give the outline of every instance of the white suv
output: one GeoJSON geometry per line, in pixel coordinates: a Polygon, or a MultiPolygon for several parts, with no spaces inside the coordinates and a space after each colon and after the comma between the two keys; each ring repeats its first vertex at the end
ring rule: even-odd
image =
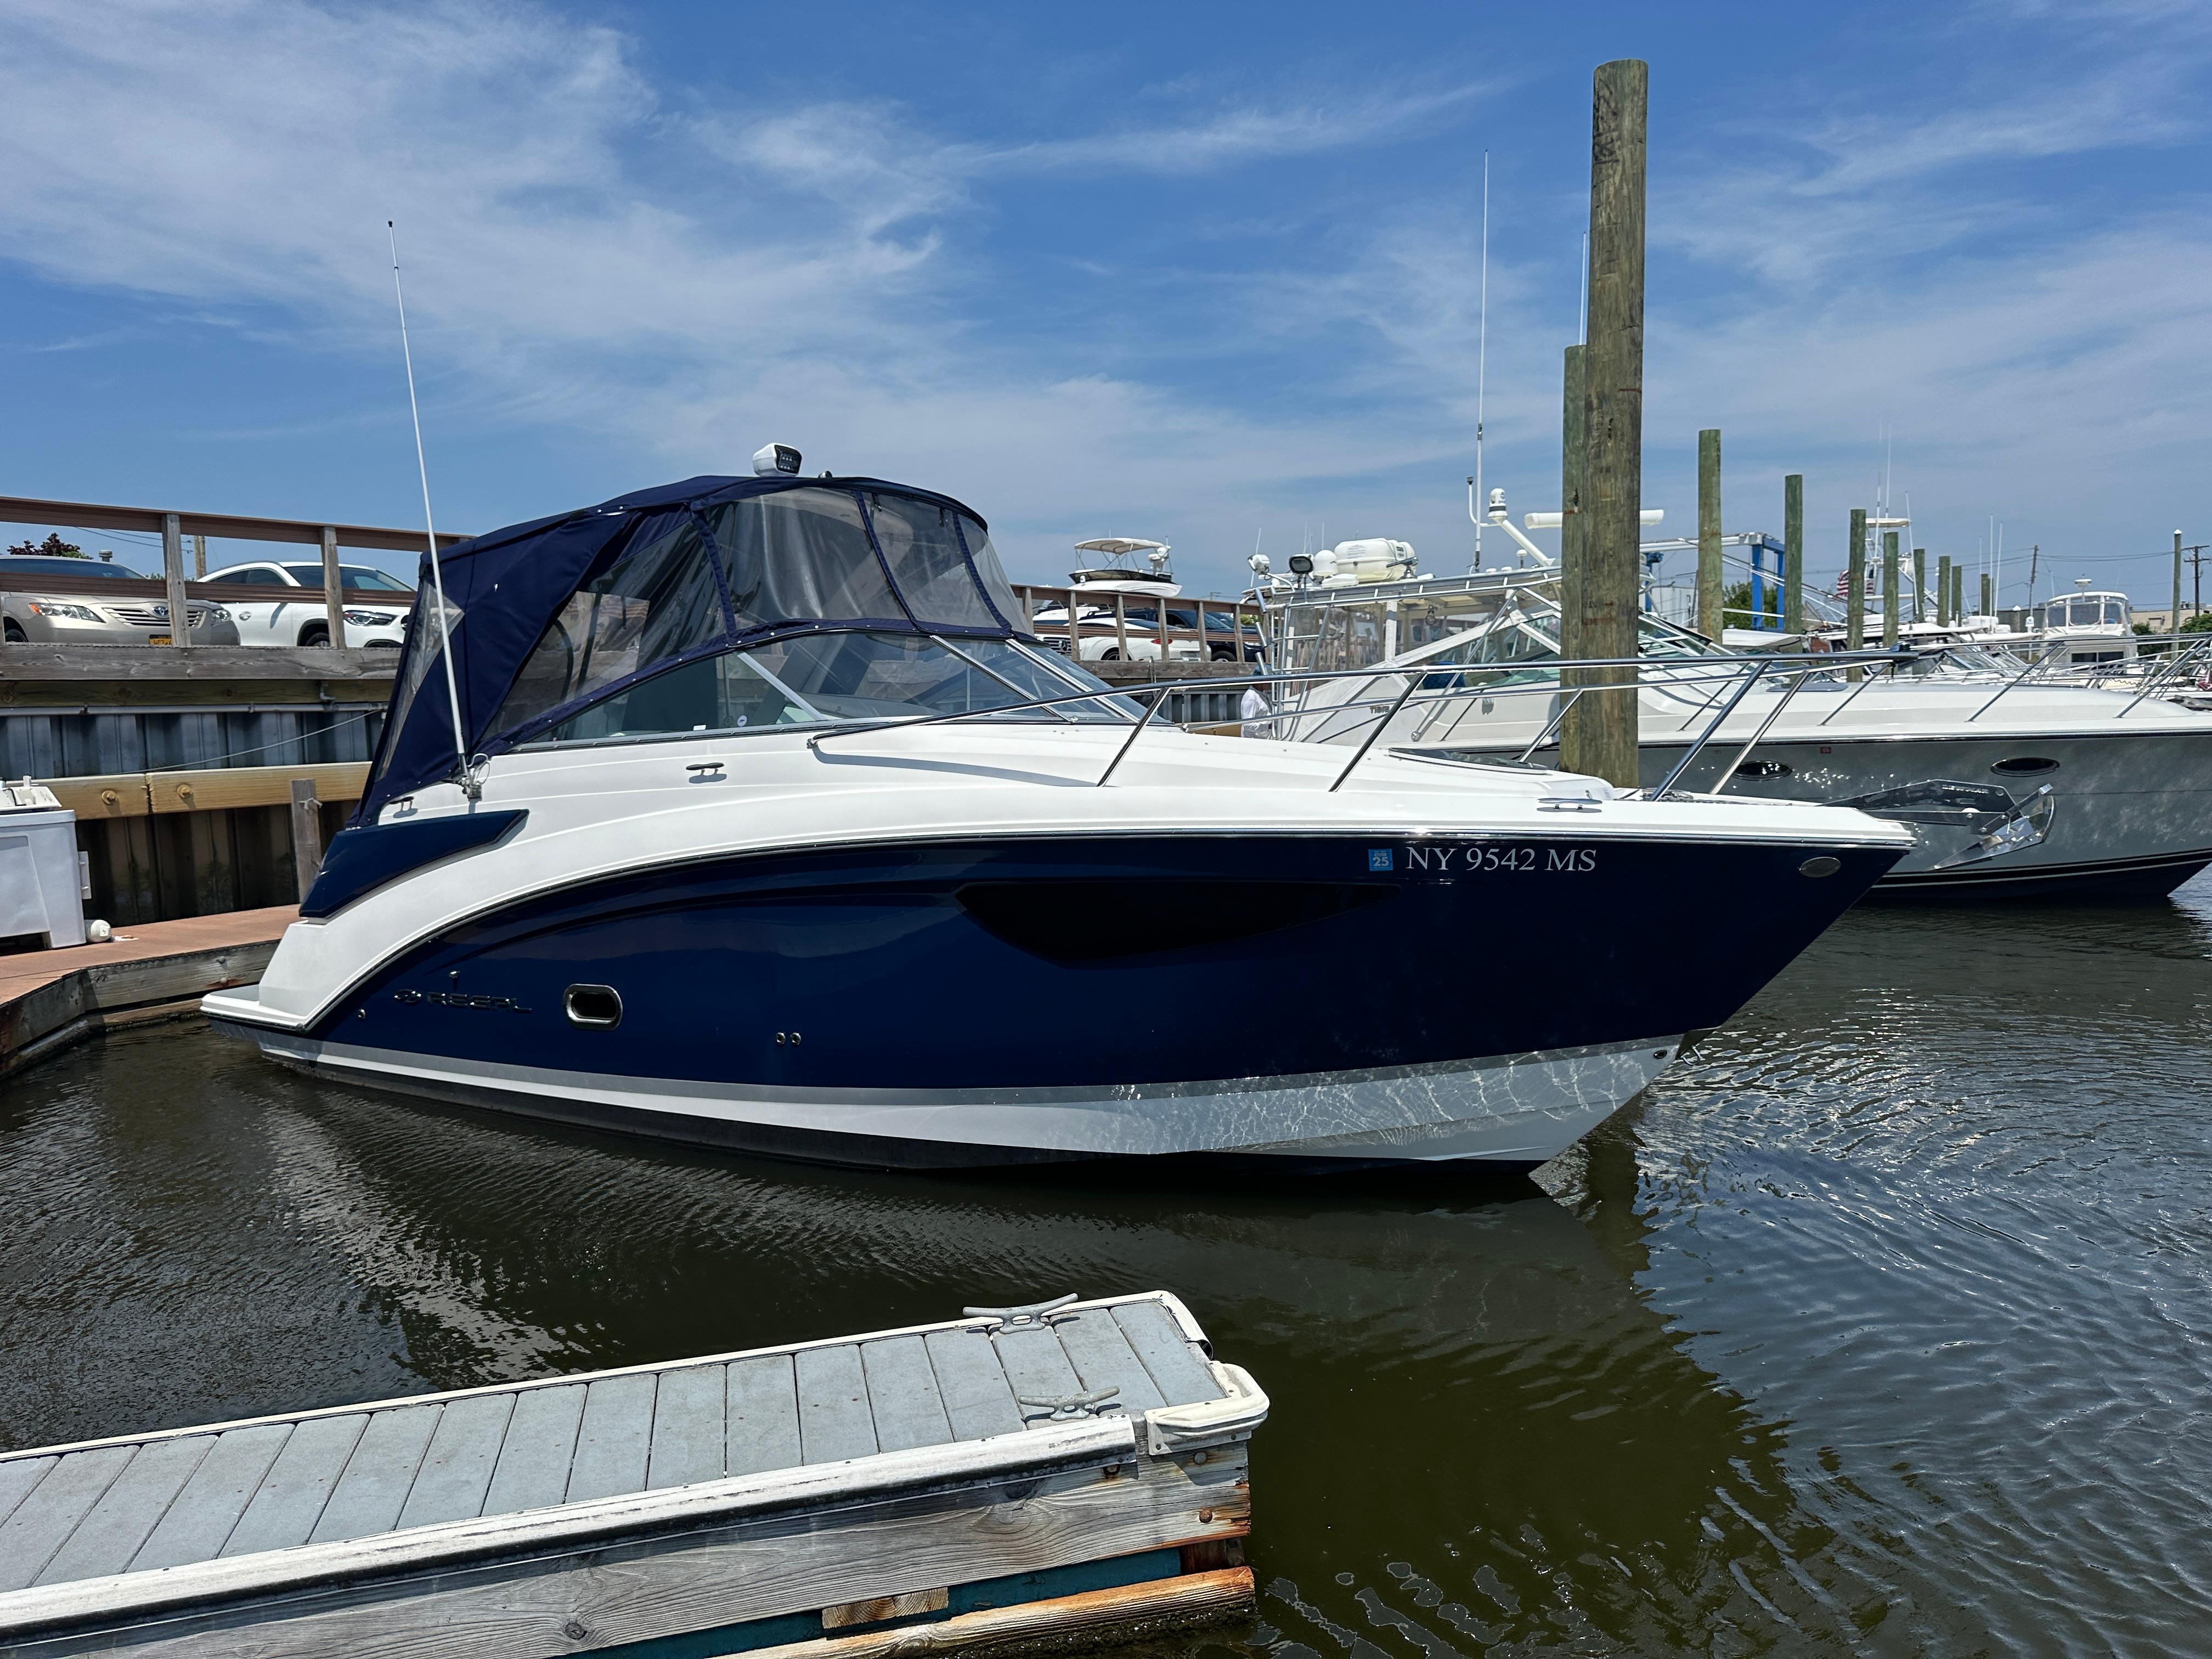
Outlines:
{"type": "MultiPolygon", "coordinates": [[[[241,645],[324,647],[330,644],[326,605],[320,594],[306,602],[292,595],[290,590],[322,588],[323,573],[320,562],[270,562],[243,563],[210,573],[202,580],[239,590],[234,599],[226,597],[225,606],[236,625],[241,645]]],[[[404,642],[406,618],[413,600],[413,589],[402,580],[371,566],[341,564],[341,581],[349,591],[370,590],[392,596],[389,601],[349,601],[344,612],[346,647],[398,647],[404,642]]]]}

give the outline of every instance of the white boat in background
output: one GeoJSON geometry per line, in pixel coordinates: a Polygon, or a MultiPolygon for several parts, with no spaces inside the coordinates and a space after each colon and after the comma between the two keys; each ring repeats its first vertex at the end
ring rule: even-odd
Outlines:
{"type": "Polygon", "coordinates": [[[1552,1158],[1650,1083],[1695,1032],[1723,1022],[1908,850],[1908,835],[1868,815],[1778,800],[1638,799],[1583,777],[1174,731],[1026,635],[980,515],[944,495],[872,478],[798,477],[796,452],[786,475],[696,478],[466,541],[438,554],[452,644],[417,618],[367,792],[258,984],[203,1002],[217,1027],[314,1073],[520,1113],[769,1153],[867,1165],[951,1166],[1109,1158],[1231,1159],[1270,1170],[1443,1161],[1522,1170],[1552,1158]],[[1629,920],[1653,891],[1727,891],[1747,901],[1728,930],[1650,929],[1629,920]],[[1512,972],[1474,974],[1485,940],[1512,939],[1512,972]],[[1119,1041],[1087,1041],[1083,1011],[1113,1007],[1119,1041]],[[1224,1017],[1224,997],[1296,1012],[1291,1018],[1224,1017]]]}
{"type": "MultiPolygon", "coordinates": [[[[1767,667],[1649,614],[1641,617],[1640,725],[1644,783],[1854,806],[1912,825],[1918,844],[1877,886],[1880,897],[2148,899],[2163,896],[2212,862],[2212,716],[2152,694],[2154,684],[2118,691],[2064,683],[1969,646],[1952,644],[1894,669],[1856,677],[1802,663],[1767,667]],[[1683,770],[1681,763],[1723,703],[1729,705],[1713,738],[1683,770]]],[[[1361,744],[1387,719],[1378,745],[1399,756],[1541,763],[1556,756],[1564,705],[1579,693],[1560,690],[1555,569],[1428,579],[1345,593],[1261,590],[1270,607],[1274,660],[1286,667],[1348,671],[1346,679],[1286,693],[1283,732],[1304,742],[1361,744]]]]}

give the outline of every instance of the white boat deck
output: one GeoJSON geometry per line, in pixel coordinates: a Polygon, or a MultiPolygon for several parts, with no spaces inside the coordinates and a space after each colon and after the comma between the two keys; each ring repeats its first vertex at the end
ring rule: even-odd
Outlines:
{"type": "Polygon", "coordinates": [[[0,1594],[324,1544],[1008,1435],[1051,1419],[1053,1402],[1109,1388],[1119,1392],[1095,1410],[1127,1415],[1220,1400],[1228,1395],[1188,1316],[1171,1297],[1149,1296],[1079,1305],[1029,1322],[977,1319],[866,1336],[0,1455],[0,1594]]]}

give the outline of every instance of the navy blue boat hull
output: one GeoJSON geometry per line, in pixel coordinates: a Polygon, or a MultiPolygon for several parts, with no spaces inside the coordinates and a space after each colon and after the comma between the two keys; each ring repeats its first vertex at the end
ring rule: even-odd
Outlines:
{"type": "MultiPolygon", "coordinates": [[[[1893,848],[1589,839],[1379,841],[1328,835],[1186,835],[956,841],[730,857],[580,884],[467,920],[383,966],[310,1029],[299,1054],[379,1057],[354,1073],[425,1093],[635,1129],[637,1114],[592,1088],[860,1103],[1161,1097],[1340,1079],[1415,1079],[1505,1056],[1585,1054],[1668,1040],[1723,1023],[1890,867],[1893,848]],[[1662,896],[1723,893],[1732,920],[1725,929],[1671,925],[1662,896]],[[578,986],[611,988],[621,1000],[618,1024],[577,1024],[563,1000],[578,986]]],[[[866,1164],[973,1164],[1087,1155],[1084,1147],[812,1133],[730,1116],[708,1123],[678,1103],[656,1132],[757,1152],[866,1164]]]]}

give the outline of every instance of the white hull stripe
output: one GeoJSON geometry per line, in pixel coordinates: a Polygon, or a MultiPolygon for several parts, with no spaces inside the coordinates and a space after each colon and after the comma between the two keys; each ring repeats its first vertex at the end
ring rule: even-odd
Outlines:
{"type": "Polygon", "coordinates": [[[1679,1049],[1680,1036],[1420,1066],[1164,1085],[983,1090],[819,1090],[635,1079],[407,1054],[323,1042],[222,1021],[231,1033],[258,1043],[265,1054],[332,1075],[402,1091],[529,1107],[532,1097],[658,1118],[659,1133],[683,1139],[685,1119],[707,1126],[760,1126],[783,1132],[1077,1156],[1163,1155],[1225,1152],[1395,1159],[1478,1158],[1530,1164],[1554,1157],[1650,1083],[1679,1049]]]}

